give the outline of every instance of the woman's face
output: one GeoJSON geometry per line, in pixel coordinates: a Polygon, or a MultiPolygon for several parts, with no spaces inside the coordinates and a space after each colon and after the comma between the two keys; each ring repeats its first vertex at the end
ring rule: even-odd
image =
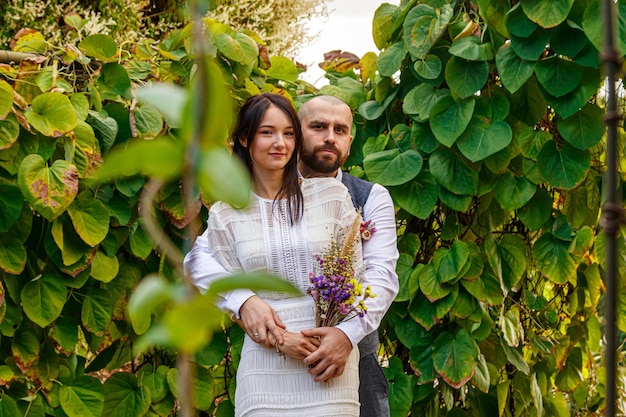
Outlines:
{"type": "MultiPolygon", "coordinates": [[[[272,171],[282,171],[292,156],[294,151],[296,142],[294,128],[289,118],[284,112],[274,105],[270,105],[266,111],[251,142],[249,150],[254,173],[269,173],[272,171]]],[[[244,146],[248,145],[244,142],[244,146]]]]}

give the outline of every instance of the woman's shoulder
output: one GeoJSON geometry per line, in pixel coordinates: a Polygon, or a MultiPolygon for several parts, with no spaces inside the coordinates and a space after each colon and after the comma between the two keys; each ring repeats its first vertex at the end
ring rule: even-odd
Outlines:
{"type": "Polygon", "coordinates": [[[311,194],[315,194],[320,192],[331,193],[337,193],[342,195],[348,193],[347,189],[344,184],[340,181],[333,177],[316,177],[312,178],[302,178],[302,190],[304,195],[311,194]]]}

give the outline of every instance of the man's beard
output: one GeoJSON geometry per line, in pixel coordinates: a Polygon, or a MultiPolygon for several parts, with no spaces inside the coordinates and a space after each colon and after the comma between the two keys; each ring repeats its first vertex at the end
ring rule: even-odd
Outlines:
{"type": "Polygon", "coordinates": [[[332,144],[328,144],[315,148],[310,151],[303,149],[301,153],[300,158],[305,165],[314,171],[319,173],[326,174],[331,173],[339,169],[342,164],[342,159],[340,151],[332,144]],[[324,150],[330,150],[334,152],[336,157],[335,159],[326,158],[317,154],[324,150]]]}

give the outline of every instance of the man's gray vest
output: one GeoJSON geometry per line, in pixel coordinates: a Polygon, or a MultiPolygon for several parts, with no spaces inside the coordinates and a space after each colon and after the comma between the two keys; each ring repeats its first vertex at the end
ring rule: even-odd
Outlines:
{"type": "MultiPolygon", "coordinates": [[[[372,183],[345,173],[342,173],[342,183],[347,187],[352,199],[353,204],[356,209],[362,209],[368,198],[374,183],[372,183]]],[[[361,357],[374,353],[378,350],[379,339],[378,330],[376,330],[364,337],[358,345],[361,357]]]]}

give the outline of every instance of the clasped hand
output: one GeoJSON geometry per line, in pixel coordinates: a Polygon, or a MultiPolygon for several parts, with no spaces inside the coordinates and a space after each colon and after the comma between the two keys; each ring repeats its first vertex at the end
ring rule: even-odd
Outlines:
{"type": "Polygon", "coordinates": [[[285,331],[285,326],[276,313],[269,305],[257,296],[252,296],[240,308],[240,319],[238,323],[255,342],[267,348],[275,349],[277,345],[282,353],[292,358],[303,360],[304,364],[310,367],[309,372],[316,377],[313,379],[317,382],[325,382],[342,375],[353,345],[343,331],[333,327],[324,327],[304,330],[299,333],[285,331]]]}

